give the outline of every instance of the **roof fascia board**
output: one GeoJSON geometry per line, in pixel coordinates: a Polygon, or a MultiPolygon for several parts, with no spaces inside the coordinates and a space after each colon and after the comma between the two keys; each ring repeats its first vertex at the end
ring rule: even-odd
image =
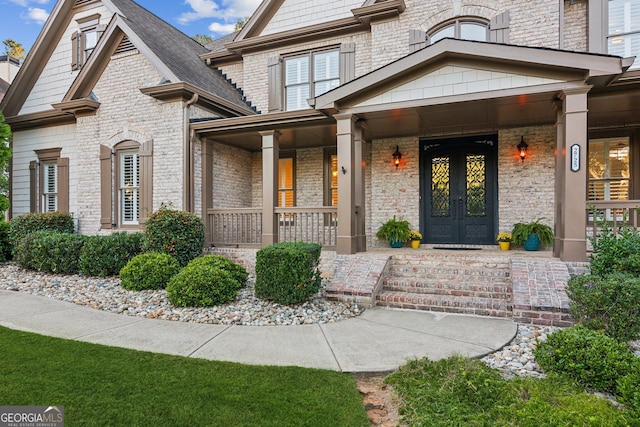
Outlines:
{"type": "Polygon", "coordinates": [[[10,125],[13,132],[32,129],[47,126],[54,126],[66,124],[75,123],[76,119],[73,114],[63,112],[60,110],[47,110],[47,111],[8,117],[6,119],[6,123],[10,125]]]}
{"type": "Polygon", "coordinates": [[[6,116],[14,116],[18,114],[31,91],[49,60],[58,43],[72,19],[75,0],[64,0],[57,2],[50,14],[26,59],[18,72],[14,81],[0,104],[0,110],[3,110],[6,116]]]}
{"type": "Polygon", "coordinates": [[[352,12],[354,16],[364,22],[368,23],[373,20],[387,18],[398,15],[406,10],[406,5],[404,0],[392,0],[387,2],[366,4],[361,7],[352,9],[352,12]]]}
{"type": "Polygon", "coordinates": [[[293,111],[262,114],[253,116],[229,118],[230,119],[218,119],[205,122],[192,123],[190,126],[198,135],[217,134],[215,135],[226,134],[241,133],[250,130],[256,131],[287,128],[302,127],[314,124],[331,123],[336,123],[333,119],[316,110],[309,109],[293,111]]]}
{"type": "Polygon", "coordinates": [[[397,79],[411,74],[420,69],[424,69],[424,64],[450,58],[467,58],[485,62],[516,64],[524,67],[533,66],[537,68],[546,67],[568,71],[583,72],[585,81],[591,77],[603,75],[616,75],[622,73],[622,60],[618,57],[535,48],[449,39],[443,39],[437,43],[422,49],[324,94],[310,101],[315,108],[322,109],[334,109],[336,103],[352,97],[369,88],[384,86],[388,81],[393,80],[398,83],[397,79]],[[491,45],[491,49],[487,49],[487,45],[491,45]]]}
{"type": "Polygon", "coordinates": [[[285,0],[263,0],[254,13],[245,24],[238,34],[235,40],[243,40],[247,38],[253,37],[264,29],[269,21],[275,14],[285,0]]]}
{"type": "Polygon", "coordinates": [[[65,113],[71,113],[75,115],[84,114],[93,114],[101,106],[100,102],[87,98],[77,99],[70,101],[52,104],[53,109],[59,110],[65,113]]]}
{"type": "Polygon", "coordinates": [[[243,109],[236,105],[225,100],[220,97],[191,84],[186,82],[173,83],[165,84],[139,89],[144,94],[163,101],[167,101],[179,99],[186,101],[190,100],[195,95],[199,95],[196,104],[202,107],[216,112],[225,116],[237,116],[256,115],[255,111],[248,108],[243,109]]]}
{"type": "Polygon", "coordinates": [[[69,101],[73,99],[84,98],[88,97],[97,82],[101,77],[111,59],[111,57],[124,37],[126,35],[136,48],[145,56],[164,78],[173,82],[180,81],[173,73],[142,41],[127,24],[125,19],[121,15],[115,14],[93,52],[65,96],[63,102],[69,101]]]}

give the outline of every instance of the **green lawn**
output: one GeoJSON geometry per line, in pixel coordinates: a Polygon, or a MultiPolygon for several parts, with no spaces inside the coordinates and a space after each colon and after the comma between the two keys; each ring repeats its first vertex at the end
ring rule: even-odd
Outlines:
{"type": "Polygon", "coordinates": [[[368,426],[368,422],[355,381],[351,375],[329,371],[295,368],[250,366],[232,363],[217,362],[136,351],[47,337],[0,327],[0,405],[64,405],[66,426],[325,426],[368,426]]]}

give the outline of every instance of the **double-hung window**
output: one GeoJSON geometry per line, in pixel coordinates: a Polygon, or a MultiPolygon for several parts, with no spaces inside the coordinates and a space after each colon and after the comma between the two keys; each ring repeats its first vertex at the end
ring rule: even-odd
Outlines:
{"type": "Polygon", "coordinates": [[[301,55],[293,56],[285,59],[285,94],[286,110],[296,110],[309,108],[307,100],[320,95],[340,85],[340,52],[337,50],[330,50],[311,52],[301,55]]]}
{"type": "Polygon", "coordinates": [[[640,68],[640,0],[610,0],[608,3],[608,21],[607,44],[608,53],[624,57],[637,56],[632,68],[640,68]]]}
{"type": "Polygon", "coordinates": [[[54,212],[58,210],[58,175],[57,164],[54,162],[49,162],[41,164],[42,178],[41,194],[42,202],[42,212],[54,212]]]}
{"type": "Polygon", "coordinates": [[[291,207],[295,206],[295,191],[294,168],[294,161],[293,157],[283,157],[279,159],[278,170],[278,207],[291,207]]]}
{"type": "Polygon", "coordinates": [[[140,198],[140,166],[139,155],[137,151],[125,151],[119,153],[119,189],[120,215],[120,223],[123,225],[139,225],[140,198]]]}

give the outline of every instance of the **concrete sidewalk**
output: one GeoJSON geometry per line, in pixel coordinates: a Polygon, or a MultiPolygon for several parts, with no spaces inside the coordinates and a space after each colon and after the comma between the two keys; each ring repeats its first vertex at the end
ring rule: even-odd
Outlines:
{"type": "Polygon", "coordinates": [[[132,317],[110,313],[52,299],[18,292],[0,291],[0,326],[63,338],[125,348],[205,359],[263,365],[297,366],[349,372],[370,372],[391,371],[404,364],[407,359],[427,357],[433,360],[445,358],[455,353],[471,357],[478,357],[497,350],[511,341],[517,332],[517,325],[512,320],[376,308],[365,311],[361,316],[331,324],[288,326],[228,326],[178,322],[132,317]]]}

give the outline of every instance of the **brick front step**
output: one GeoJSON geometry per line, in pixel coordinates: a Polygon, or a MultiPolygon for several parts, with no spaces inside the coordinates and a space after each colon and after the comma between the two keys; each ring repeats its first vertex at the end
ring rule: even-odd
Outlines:
{"type": "Polygon", "coordinates": [[[469,281],[466,276],[461,279],[448,281],[439,281],[391,277],[384,280],[384,289],[389,291],[402,292],[406,292],[418,294],[428,294],[445,295],[489,298],[511,300],[511,288],[510,283],[490,282],[479,282],[469,281]]]}
{"type": "Polygon", "coordinates": [[[512,318],[512,306],[504,300],[498,299],[475,297],[474,298],[448,295],[423,294],[419,294],[404,292],[397,292],[384,290],[376,296],[377,305],[393,308],[398,308],[450,313],[467,314],[496,317],[512,318]]]}

